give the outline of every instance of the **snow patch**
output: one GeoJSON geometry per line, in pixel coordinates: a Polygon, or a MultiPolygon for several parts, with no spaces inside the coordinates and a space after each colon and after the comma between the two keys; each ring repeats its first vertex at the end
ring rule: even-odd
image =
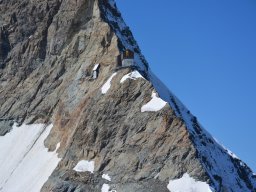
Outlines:
{"type": "Polygon", "coordinates": [[[192,178],[187,174],[188,173],[184,174],[182,178],[175,180],[171,180],[168,185],[167,188],[168,188],[170,192],[212,192],[211,188],[210,187],[207,183],[199,181],[196,181],[192,178]]]}
{"type": "Polygon", "coordinates": [[[151,112],[155,112],[160,110],[168,103],[166,102],[160,98],[159,98],[155,92],[153,92],[152,95],[152,100],[143,106],[142,105],[141,112],[147,112],[147,111],[151,112]]]}
{"type": "Polygon", "coordinates": [[[143,78],[144,80],[144,78],[137,70],[135,71],[134,71],[124,76],[123,77],[120,82],[121,83],[122,83],[128,79],[136,80],[138,78],[143,78]]]}
{"type": "Polygon", "coordinates": [[[110,181],[111,181],[111,179],[109,175],[108,174],[104,174],[103,173],[102,178],[107,180],[110,181]]]}
{"type": "Polygon", "coordinates": [[[112,74],[112,75],[102,87],[101,89],[102,93],[102,94],[106,94],[108,90],[109,90],[111,86],[111,82],[114,77],[117,73],[116,73],[112,74]]]}
{"type": "Polygon", "coordinates": [[[103,184],[101,191],[102,192],[118,192],[115,190],[110,190],[110,186],[107,184],[103,184]]]}
{"type": "Polygon", "coordinates": [[[80,160],[76,166],[75,166],[73,170],[77,171],[78,172],[89,172],[93,173],[94,172],[94,168],[95,164],[94,166],[94,161],[90,161],[82,160],[81,161],[80,160]]]}
{"type": "Polygon", "coordinates": [[[101,191],[102,192],[109,192],[110,186],[107,184],[103,184],[101,191]]]}
{"type": "Polygon", "coordinates": [[[19,127],[15,123],[11,132],[0,138],[0,191],[6,192],[10,191],[14,192],[23,191],[29,192],[40,191],[43,185],[48,179],[48,178],[57,166],[61,159],[58,157],[56,152],[58,148],[59,144],[56,146],[56,150],[53,152],[49,152],[47,148],[44,145],[44,141],[49,134],[53,126],[52,124],[48,126],[42,124],[22,125],[19,127]]]}

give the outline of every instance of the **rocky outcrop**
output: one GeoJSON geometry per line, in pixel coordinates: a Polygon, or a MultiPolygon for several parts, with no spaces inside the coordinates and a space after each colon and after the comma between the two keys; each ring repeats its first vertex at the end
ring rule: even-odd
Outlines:
{"type": "Polygon", "coordinates": [[[5,120],[0,120],[0,136],[3,136],[9,132],[10,132],[14,123],[12,120],[4,119],[5,120]]]}
{"type": "Polygon", "coordinates": [[[0,135],[3,136],[10,131],[14,121],[20,124],[53,123],[53,127],[49,136],[45,141],[45,146],[51,151],[56,150],[56,144],[61,143],[57,151],[61,161],[40,191],[66,192],[71,191],[101,191],[103,184],[108,184],[110,189],[124,192],[139,191],[168,191],[167,186],[170,180],[180,178],[186,173],[198,180],[206,182],[217,191],[239,192],[256,191],[256,181],[250,169],[238,159],[233,157],[208,134],[200,125],[195,117],[181,104],[177,98],[162,85],[150,71],[149,67],[129,29],[125,24],[113,0],[42,0],[38,1],[20,0],[1,0],[0,5],[0,20],[1,28],[0,47],[1,52],[0,57],[0,135]],[[128,68],[116,70],[116,58],[123,50],[128,48],[135,51],[136,69],[144,78],[128,78],[121,82],[122,78],[133,70],[128,68]],[[167,102],[165,106],[159,110],[145,111],[140,109],[152,99],[152,92],[158,92],[158,96],[167,102]],[[94,161],[95,165],[94,172],[79,172],[72,170],[80,160],[94,161]],[[93,66],[100,62],[99,76],[94,81],[91,77],[93,66]],[[106,93],[101,92],[102,87],[115,72],[109,88],[106,93]],[[111,181],[102,178],[103,173],[110,175],[111,181]]]}

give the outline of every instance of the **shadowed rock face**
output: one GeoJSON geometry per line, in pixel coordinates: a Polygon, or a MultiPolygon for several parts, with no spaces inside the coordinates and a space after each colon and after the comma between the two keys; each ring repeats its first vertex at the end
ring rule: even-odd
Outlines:
{"type": "Polygon", "coordinates": [[[196,179],[207,182],[218,191],[239,192],[256,191],[255,178],[248,167],[240,165],[241,161],[233,158],[203,130],[195,118],[191,118],[191,129],[179,105],[174,96],[170,95],[170,100],[163,109],[153,112],[141,112],[141,107],[150,101],[152,93],[156,89],[153,85],[147,62],[141,54],[138,46],[129,29],[124,23],[113,1],[103,0],[33,0],[0,0],[0,23],[1,27],[0,48],[0,135],[2,136],[9,132],[14,121],[21,123],[53,123],[54,127],[44,144],[53,152],[57,143],[61,143],[58,153],[62,160],[42,188],[43,192],[52,191],[56,192],[81,191],[101,191],[102,186],[105,182],[113,189],[124,192],[136,191],[141,192],[157,191],[162,192],[168,191],[167,187],[169,180],[182,177],[184,173],[188,173],[196,179]],[[102,94],[101,88],[115,71],[116,65],[116,58],[124,48],[132,49],[137,55],[138,70],[146,78],[128,79],[120,84],[123,76],[129,73],[132,69],[120,69],[112,79],[110,88],[106,94],[102,94]],[[210,151],[219,151],[219,155],[231,160],[223,167],[231,174],[225,176],[221,173],[217,174],[214,168],[219,163],[210,151]],[[88,172],[80,173],[72,170],[80,160],[90,160],[95,162],[95,169],[93,174],[88,172]],[[96,63],[100,63],[99,77],[95,80],[91,80],[92,70],[96,63]],[[235,188],[228,178],[232,173],[240,188],[235,188]],[[102,178],[103,173],[111,175],[111,182],[102,178]]]}
{"type": "Polygon", "coordinates": [[[10,51],[10,46],[6,30],[5,31],[5,27],[2,27],[0,30],[0,68],[4,68],[3,62],[7,56],[9,51],[10,51]]]}

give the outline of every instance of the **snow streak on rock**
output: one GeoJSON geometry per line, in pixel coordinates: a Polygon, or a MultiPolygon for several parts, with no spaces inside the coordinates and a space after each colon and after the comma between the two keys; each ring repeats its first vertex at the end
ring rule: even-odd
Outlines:
{"type": "Polygon", "coordinates": [[[112,74],[112,75],[102,87],[101,92],[102,90],[102,94],[106,94],[108,90],[109,90],[111,86],[111,82],[114,77],[117,73],[116,73],[112,74]]]}
{"type": "Polygon", "coordinates": [[[95,64],[93,70],[97,70],[97,69],[99,66],[99,64],[95,64]]]}
{"type": "Polygon", "coordinates": [[[43,124],[23,125],[18,128],[15,123],[11,132],[0,138],[0,192],[18,192],[22,191],[31,192],[40,191],[41,188],[58,164],[60,160],[57,156],[56,150],[53,152],[49,152],[47,148],[46,149],[44,145],[44,141],[49,134],[53,125],[47,126],[43,124]]]}

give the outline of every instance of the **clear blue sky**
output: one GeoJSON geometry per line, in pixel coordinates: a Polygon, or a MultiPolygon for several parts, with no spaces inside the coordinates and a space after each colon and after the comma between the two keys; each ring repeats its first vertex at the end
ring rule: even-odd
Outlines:
{"type": "Polygon", "coordinates": [[[243,160],[256,172],[256,0],[161,0],[157,1],[149,0],[116,0],[119,8],[126,22],[130,27],[142,51],[156,75],[163,81],[198,118],[202,125],[218,140],[243,160]]]}

